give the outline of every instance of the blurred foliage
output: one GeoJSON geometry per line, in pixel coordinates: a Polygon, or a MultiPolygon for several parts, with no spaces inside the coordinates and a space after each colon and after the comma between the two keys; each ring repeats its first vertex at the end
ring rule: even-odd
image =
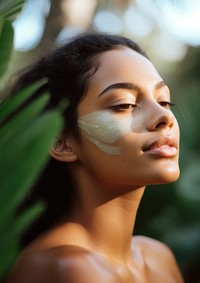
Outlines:
{"type": "Polygon", "coordinates": [[[5,18],[0,17],[0,47],[3,52],[0,53],[0,63],[1,61],[0,68],[0,73],[1,83],[2,85],[4,81],[3,80],[6,76],[9,69],[9,65],[10,65],[13,46],[13,34],[14,34],[12,26],[10,21],[3,19],[5,18]]]}
{"type": "Polygon", "coordinates": [[[22,9],[25,2],[25,0],[5,0],[0,0],[0,15],[5,19],[10,20],[8,21],[12,22],[14,21],[16,17],[22,9]]]}
{"type": "MultiPolygon", "coordinates": [[[[26,228],[38,215],[44,209],[44,205],[40,203],[36,204],[17,216],[15,214],[18,206],[28,192],[46,163],[49,156],[49,149],[62,126],[62,120],[60,112],[58,110],[42,112],[49,100],[48,94],[43,94],[41,97],[25,106],[25,104],[37,88],[41,86],[44,82],[39,82],[7,98],[0,105],[0,168],[1,191],[0,204],[0,253],[1,257],[0,262],[0,281],[5,277],[8,270],[18,254],[19,250],[19,240],[20,236],[26,228]]],[[[12,63],[13,39],[14,34],[11,21],[16,17],[16,13],[20,11],[24,1],[6,0],[0,0],[0,59],[1,63],[0,68],[0,85],[5,85],[5,78],[12,63]]]]}
{"type": "Polygon", "coordinates": [[[1,138],[0,143],[0,158],[1,162],[0,167],[1,192],[0,207],[0,213],[1,217],[0,222],[0,252],[1,256],[0,273],[0,279],[2,278],[17,255],[19,238],[22,233],[30,223],[43,209],[44,205],[40,204],[35,205],[17,217],[15,215],[16,209],[27,193],[37,178],[41,170],[47,161],[49,154],[48,149],[52,144],[56,135],[61,127],[62,121],[59,112],[55,111],[49,111],[41,113],[48,101],[48,95],[45,94],[19,111],[16,111],[30,95],[40,84],[39,83],[20,92],[9,98],[0,105],[0,134],[1,138]]]}

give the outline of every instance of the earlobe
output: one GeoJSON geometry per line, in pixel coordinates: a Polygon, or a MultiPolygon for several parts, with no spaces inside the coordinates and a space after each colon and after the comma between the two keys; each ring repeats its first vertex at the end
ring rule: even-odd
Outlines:
{"type": "Polygon", "coordinates": [[[78,160],[77,154],[76,153],[74,149],[69,140],[62,138],[60,138],[51,149],[50,153],[53,158],[59,161],[66,162],[73,162],[78,160]]]}

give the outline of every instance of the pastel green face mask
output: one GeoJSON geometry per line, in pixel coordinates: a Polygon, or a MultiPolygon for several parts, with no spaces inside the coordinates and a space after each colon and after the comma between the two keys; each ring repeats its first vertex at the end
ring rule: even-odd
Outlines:
{"type": "Polygon", "coordinates": [[[114,117],[112,113],[108,111],[96,111],[83,116],[80,116],[78,120],[78,125],[83,131],[88,140],[94,144],[100,149],[104,152],[109,154],[116,155],[121,154],[121,151],[119,147],[113,145],[120,137],[130,132],[132,129],[133,120],[129,117],[114,117]]]}

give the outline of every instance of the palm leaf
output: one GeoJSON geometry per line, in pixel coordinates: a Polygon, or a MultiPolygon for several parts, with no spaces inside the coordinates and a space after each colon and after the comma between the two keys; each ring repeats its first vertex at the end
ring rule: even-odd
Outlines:
{"type": "Polygon", "coordinates": [[[5,275],[18,253],[18,246],[19,238],[21,234],[35,217],[41,212],[44,206],[40,204],[35,205],[28,210],[16,217],[15,212],[18,206],[28,192],[46,163],[49,157],[49,148],[53,143],[56,136],[62,128],[62,118],[59,110],[49,111],[43,112],[44,107],[47,105],[50,95],[44,94],[26,105],[27,100],[31,98],[32,94],[37,88],[41,86],[43,82],[39,82],[7,98],[4,102],[0,104],[0,120],[1,124],[0,135],[1,136],[0,143],[0,171],[1,187],[0,210],[0,252],[1,256],[0,271],[0,282],[5,275]]]}
{"type": "Polygon", "coordinates": [[[1,240],[0,251],[1,256],[4,260],[1,262],[0,267],[0,280],[2,279],[3,275],[4,274],[8,271],[14,260],[19,252],[19,245],[18,240],[23,231],[27,228],[34,219],[42,212],[44,208],[44,204],[37,204],[28,209],[23,213],[17,217],[15,217],[7,218],[7,228],[0,232],[1,236],[1,240]]]}
{"type": "Polygon", "coordinates": [[[13,41],[14,33],[12,25],[9,21],[5,20],[4,21],[2,17],[0,17],[0,51],[1,49],[0,56],[0,63],[1,61],[0,68],[0,75],[1,85],[3,85],[3,78],[4,80],[7,74],[8,74],[11,60],[13,48],[13,41]]]}
{"type": "Polygon", "coordinates": [[[13,210],[19,203],[23,199],[24,195],[30,187],[47,161],[49,148],[52,144],[57,133],[61,128],[61,119],[57,112],[49,112],[31,122],[31,126],[22,127],[22,129],[15,138],[11,137],[6,148],[4,145],[1,149],[0,147],[1,154],[0,177],[1,181],[1,185],[4,189],[1,191],[0,212],[1,217],[0,222],[0,226],[4,227],[4,223],[13,210]],[[14,161],[18,162],[20,159],[20,167],[14,161]],[[9,171],[9,177],[7,176],[9,171]]]}
{"type": "Polygon", "coordinates": [[[29,105],[28,105],[23,109],[19,112],[17,113],[2,126],[0,130],[1,139],[0,142],[0,147],[3,147],[2,148],[8,144],[9,140],[10,139],[15,138],[15,140],[17,136],[21,134],[21,131],[24,131],[24,126],[25,128],[28,123],[30,125],[32,120],[35,119],[46,105],[49,98],[48,94],[44,95],[34,101],[29,105]],[[13,129],[12,131],[8,130],[12,128],[13,129]]]}
{"type": "MultiPolygon", "coordinates": [[[[6,250],[6,254],[5,252],[4,254],[2,250],[2,255],[3,253],[5,257],[0,260],[0,282],[2,282],[11,265],[16,257],[18,252],[18,246],[17,246],[15,241],[12,242],[7,242],[6,245],[7,249],[6,250]]],[[[0,250],[1,252],[1,248],[0,250]]]]}
{"type": "Polygon", "coordinates": [[[22,9],[24,4],[27,1],[25,0],[0,0],[0,15],[1,15],[5,18],[11,20],[9,21],[13,21],[22,9]]]}
{"type": "Polygon", "coordinates": [[[1,124],[14,112],[25,102],[29,99],[38,88],[40,88],[45,81],[46,80],[41,80],[21,90],[14,95],[12,96],[10,96],[0,104],[0,124],[1,124]]]}

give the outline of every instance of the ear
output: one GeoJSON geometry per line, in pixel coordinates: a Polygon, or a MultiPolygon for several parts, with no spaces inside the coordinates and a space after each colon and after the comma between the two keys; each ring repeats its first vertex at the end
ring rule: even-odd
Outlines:
{"type": "Polygon", "coordinates": [[[55,159],[59,161],[66,162],[73,162],[78,160],[78,157],[75,151],[74,143],[73,143],[72,139],[69,138],[69,139],[62,137],[60,137],[58,141],[56,143],[52,149],[51,147],[51,156],[55,159]]]}

